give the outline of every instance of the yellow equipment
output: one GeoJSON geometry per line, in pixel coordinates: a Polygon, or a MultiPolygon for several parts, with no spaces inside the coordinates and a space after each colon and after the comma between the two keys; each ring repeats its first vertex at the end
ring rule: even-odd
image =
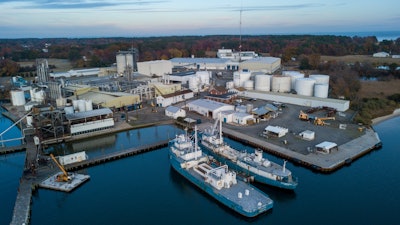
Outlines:
{"type": "Polygon", "coordinates": [[[72,180],[72,178],[67,172],[61,164],[59,164],[59,163],[56,159],[53,154],[50,154],[50,156],[54,162],[55,162],[62,172],[62,174],[58,174],[56,178],[56,181],[59,182],[66,182],[72,180]]]}
{"type": "Polygon", "coordinates": [[[316,117],[314,121],[315,126],[316,125],[319,125],[322,126],[327,124],[323,121],[328,120],[335,120],[335,117],[330,117],[318,118],[316,117]]]}
{"type": "Polygon", "coordinates": [[[300,111],[299,118],[300,120],[304,120],[308,121],[309,119],[309,118],[308,114],[304,113],[301,109],[300,111]]]}

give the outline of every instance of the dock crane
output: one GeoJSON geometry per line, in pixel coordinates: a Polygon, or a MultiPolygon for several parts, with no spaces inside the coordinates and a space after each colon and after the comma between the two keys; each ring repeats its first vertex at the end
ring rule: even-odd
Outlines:
{"type": "Polygon", "coordinates": [[[54,161],[62,172],[62,173],[57,175],[56,177],[56,181],[59,182],[66,182],[71,181],[73,177],[69,174],[68,173],[64,168],[57,160],[54,156],[53,154],[50,154],[51,159],[54,161]]]}

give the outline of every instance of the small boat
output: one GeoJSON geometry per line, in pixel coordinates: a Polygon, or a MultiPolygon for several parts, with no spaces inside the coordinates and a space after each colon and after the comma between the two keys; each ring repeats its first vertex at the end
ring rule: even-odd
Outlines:
{"type": "Polygon", "coordinates": [[[178,135],[170,142],[169,155],[169,159],[172,167],[185,178],[215,199],[227,207],[246,217],[254,217],[267,211],[273,207],[273,201],[267,195],[250,184],[236,178],[236,172],[229,170],[227,165],[220,165],[212,161],[209,156],[204,153],[197,143],[197,128],[195,125],[195,133],[193,137],[189,137],[187,133],[178,135]]]}
{"type": "Polygon", "coordinates": [[[228,165],[233,169],[249,176],[253,177],[255,181],[277,187],[292,190],[298,186],[297,178],[292,175],[291,171],[286,168],[286,159],[282,166],[263,157],[263,151],[260,149],[255,149],[254,153],[249,153],[245,151],[240,151],[233,148],[224,142],[222,135],[222,122],[219,117],[215,122],[214,126],[211,129],[205,130],[201,136],[201,145],[214,157],[219,161],[228,165]],[[219,121],[219,128],[216,127],[219,121]]]}

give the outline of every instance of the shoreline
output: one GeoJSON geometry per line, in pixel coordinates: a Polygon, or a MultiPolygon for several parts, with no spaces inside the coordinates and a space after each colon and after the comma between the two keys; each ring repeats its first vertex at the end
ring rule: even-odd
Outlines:
{"type": "Polygon", "coordinates": [[[391,114],[384,116],[378,117],[371,120],[372,122],[371,126],[372,125],[376,125],[387,120],[400,116],[400,107],[399,109],[395,109],[392,114],[391,114]]]}

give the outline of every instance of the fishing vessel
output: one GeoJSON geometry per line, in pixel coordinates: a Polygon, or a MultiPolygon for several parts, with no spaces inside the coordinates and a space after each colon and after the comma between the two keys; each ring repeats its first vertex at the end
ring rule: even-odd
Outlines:
{"type": "Polygon", "coordinates": [[[240,151],[233,148],[224,142],[222,135],[222,123],[220,114],[214,125],[211,129],[206,129],[201,136],[201,145],[205,147],[208,152],[219,161],[227,164],[233,169],[253,178],[257,182],[285,189],[293,190],[298,186],[297,178],[292,175],[291,171],[286,168],[286,159],[282,166],[263,157],[263,151],[259,149],[255,149],[254,153],[249,153],[245,151],[240,151]],[[219,121],[219,129],[217,127],[219,121]]]}
{"type": "Polygon", "coordinates": [[[220,165],[214,161],[207,155],[202,150],[197,143],[197,127],[195,127],[195,134],[190,137],[187,133],[178,135],[170,142],[169,155],[170,164],[177,172],[218,201],[227,207],[246,217],[254,217],[262,213],[267,211],[273,207],[273,201],[265,194],[250,184],[236,178],[236,172],[229,170],[227,165],[220,165]]]}

